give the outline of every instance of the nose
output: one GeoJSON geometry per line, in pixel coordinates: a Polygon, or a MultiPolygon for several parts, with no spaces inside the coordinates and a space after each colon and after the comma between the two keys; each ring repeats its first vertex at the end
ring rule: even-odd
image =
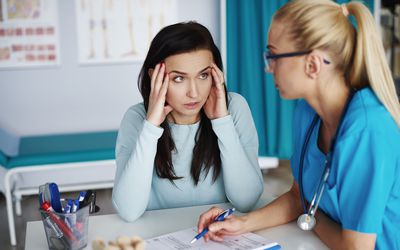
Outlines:
{"type": "Polygon", "coordinates": [[[192,81],[189,81],[189,86],[187,92],[187,96],[191,98],[196,98],[198,95],[198,91],[196,82],[194,80],[190,80],[192,81]]]}

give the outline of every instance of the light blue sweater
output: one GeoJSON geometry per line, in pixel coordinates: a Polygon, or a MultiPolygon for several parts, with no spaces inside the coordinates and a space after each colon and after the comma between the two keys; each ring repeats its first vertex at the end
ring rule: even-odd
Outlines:
{"type": "Polygon", "coordinates": [[[146,115],[143,103],[135,105],[128,109],[122,121],[117,139],[116,152],[117,169],[112,197],[113,205],[124,220],[134,221],[147,210],[201,205],[225,202],[230,201],[234,207],[243,212],[250,210],[255,204],[263,191],[263,180],[258,161],[258,141],[257,134],[248,104],[241,95],[229,92],[228,99],[228,107],[229,115],[211,121],[213,129],[218,138],[218,142],[222,164],[222,171],[217,180],[213,183],[212,178],[212,170],[207,176],[201,175],[198,185],[195,186],[190,174],[195,135],[199,126],[199,122],[189,125],[181,125],[170,123],[171,132],[177,151],[172,151],[172,161],[176,175],[184,178],[175,180],[173,185],[168,179],[159,178],[154,169],[154,163],[157,147],[157,143],[163,132],[162,128],[154,126],[145,119],[146,115]]]}

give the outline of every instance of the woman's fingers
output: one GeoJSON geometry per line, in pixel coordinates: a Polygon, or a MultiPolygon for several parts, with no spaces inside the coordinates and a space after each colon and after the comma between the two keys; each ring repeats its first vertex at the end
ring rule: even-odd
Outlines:
{"type": "Polygon", "coordinates": [[[173,109],[170,105],[169,105],[168,105],[164,107],[164,113],[166,117],[173,109]]]}
{"type": "Polygon", "coordinates": [[[157,64],[154,69],[151,76],[151,92],[153,92],[156,79],[157,76],[160,68],[160,64],[157,64]]]}
{"type": "Polygon", "coordinates": [[[169,81],[169,75],[167,74],[165,74],[165,76],[163,80],[162,85],[161,85],[159,93],[164,99],[165,101],[166,94],[168,89],[169,81]]]}
{"type": "Polygon", "coordinates": [[[229,227],[231,226],[230,221],[229,223],[226,219],[225,221],[214,222],[208,226],[209,230],[209,232],[216,233],[220,231],[220,230],[224,230],[229,231],[229,227]]]}
{"type": "Polygon", "coordinates": [[[165,64],[161,63],[162,64],[157,64],[153,72],[151,83],[151,89],[152,87],[150,94],[151,98],[153,98],[155,102],[160,101],[165,102],[165,98],[168,88],[169,80],[169,76],[165,72],[165,64]]]}
{"type": "Polygon", "coordinates": [[[215,86],[219,89],[223,89],[223,88],[225,84],[223,72],[221,71],[215,63],[213,63],[211,72],[214,80],[215,86]]]}
{"type": "Polygon", "coordinates": [[[216,72],[218,75],[219,79],[223,81],[224,78],[224,74],[223,73],[215,63],[213,63],[213,68],[216,72]]]}
{"type": "Polygon", "coordinates": [[[212,68],[211,73],[213,77],[215,86],[218,90],[223,89],[224,85],[223,87],[224,83],[223,80],[220,79],[220,77],[214,68],[212,68]]]}
{"type": "Polygon", "coordinates": [[[210,239],[214,241],[221,242],[223,241],[223,236],[219,234],[210,234],[210,239]]]}
{"type": "Polygon", "coordinates": [[[158,93],[162,85],[164,77],[165,77],[165,64],[163,63],[161,63],[158,74],[156,76],[154,86],[154,90],[157,94],[158,93]]]}
{"type": "Polygon", "coordinates": [[[156,65],[153,71],[151,78],[151,90],[149,98],[149,104],[147,116],[147,120],[153,124],[158,126],[164,121],[167,114],[173,110],[171,106],[165,104],[167,91],[168,91],[169,80],[169,76],[165,72],[165,64],[161,63],[156,65]]]}
{"type": "Polygon", "coordinates": [[[212,208],[200,215],[198,225],[198,233],[202,232],[207,226],[209,230],[203,237],[204,241],[208,241],[211,240],[220,242],[224,240],[224,236],[229,236],[236,235],[240,233],[243,226],[243,221],[242,223],[240,217],[233,215],[228,216],[224,221],[215,221],[215,218],[223,212],[224,210],[220,208],[216,207],[212,207],[212,208]]]}
{"type": "MultiPolygon", "coordinates": [[[[218,207],[213,207],[204,213],[200,215],[198,225],[198,233],[202,232],[205,228],[209,226],[210,224],[215,222],[215,218],[223,212],[224,210],[218,207]]],[[[210,240],[220,241],[224,240],[214,232],[208,231],[208,233],[203,236],[203,237],[206,242],[210,240]]]]}
{"type": "Polygon", "coordinates": [[[212,223],[217,216],[225,210],[222,209],[217,207],[213,207],[204,213],[200,215],[198,223],[198,231],[199,233],[211,223],[212,223]]]}
{"type": "Polygon", "coordinates": [[[204,237],[204,239],[206,242],[210,240],[216,241],[220,242],[223,241],[225,236],[233,236],[237,235],[237,234],[229,232],[223,229],[219,230],[221,231],[215,232],[211,232],[209,231],[204,237]]]}
{"type": "Polygon", "coordinates": [[[169,82],[169,75],[167,74],[166,73],[159,93],[159,99],[162,103],[163,106],[164,104],[164,112],[165,116],[169,114],[173,109],[170,105],[165,105],[166,95],[168,90],[169,82]]]}
{"type": "Polygon", "coordinates": [[[237,235],[237,233],[226,231],[228,230],[223,229],[218,232],[218,233],[224,236],[233,236],[237,235]]]}
{"type": "Polygon", "coordinates": [[[220,242],[224,240],[223,237],[225,236],[223,232],[222,231],[218,232],[210,232],[210,231],[206,234],[207,238],[206,241],[213,240],[211,241],[216,241],[220,242]]]}

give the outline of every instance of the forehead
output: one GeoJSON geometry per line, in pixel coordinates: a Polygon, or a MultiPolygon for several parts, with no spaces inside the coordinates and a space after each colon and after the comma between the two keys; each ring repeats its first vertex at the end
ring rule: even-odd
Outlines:
{"type": "Polygon", "coordinates": [[[267,46],[269,49],[273,49],[281,51],[285,51],[285,50],[294,48],[294,45],[289,36],[287,24],[277,21],[273,21],[271,25],[268,33],[268,37],[267,46]]]}
{"type": "Polygon", "coordinates": [[[212,53],[208,50],[198,50],[189,52],[173,55],[166,58],[164,62],[168,71],[174,71],[174,70],[187,73],[197,73],[202,70],[208,66],[214,61],[212,53]]]}

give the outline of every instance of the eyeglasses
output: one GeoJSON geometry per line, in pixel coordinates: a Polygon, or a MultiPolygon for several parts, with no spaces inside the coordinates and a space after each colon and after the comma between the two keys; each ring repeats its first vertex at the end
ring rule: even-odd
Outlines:
{"type": "Polygon", "coordinates": [[[307,54],[311,52],[312,51],[304,51],[287,53],[275,54],[271,54],[271,52],[269,51],[264,51],[264,59],[265,65],[268,70],[271,70],[276,59],[287,57],[293,57],[307,54]]]}

